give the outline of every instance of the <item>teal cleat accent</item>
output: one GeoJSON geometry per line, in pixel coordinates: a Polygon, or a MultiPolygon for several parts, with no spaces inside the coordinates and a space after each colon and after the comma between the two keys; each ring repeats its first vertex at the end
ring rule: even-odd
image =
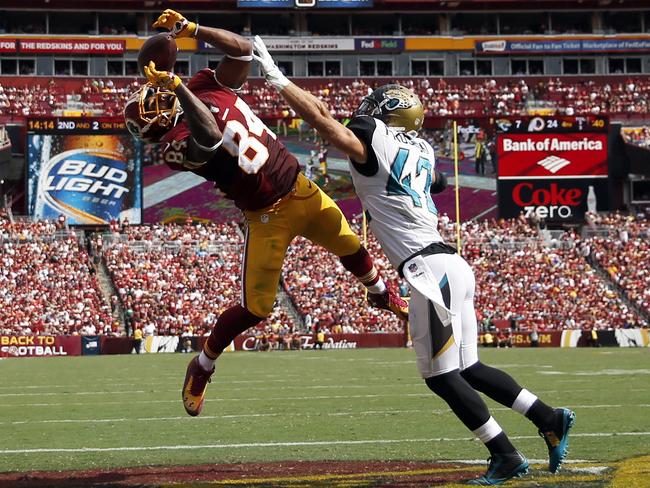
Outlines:
{"type": "Polygon", "coordinates": [[[467,481],[466,484],[470,485],[487,486],[499,485],[515,477],[519,478],[527,474],[529,468],[529,464],[527,460],[518,450],[510,454],[495,454],[488,459],[489,465],[486,473],[481,477],[467,481]]]}
{"type": "Polygon", "coordinates": [[[575,422],[576,414],[572,411],[566,408],[556,409],[556,411],[563,416],[561,421],[562,427],[562,432],[548,431],[539,431],[539,435],[545,440],[549,454],[549,471],[552,473],[557,473],[568,454],[568,441],[569,433],[575,422]]]}

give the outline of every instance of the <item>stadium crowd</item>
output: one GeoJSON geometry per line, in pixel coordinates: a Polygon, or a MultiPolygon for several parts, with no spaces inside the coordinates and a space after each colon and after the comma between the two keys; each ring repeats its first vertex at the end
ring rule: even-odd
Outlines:
{"type": "Polygon", "coordinates": [[[120,116],[125,102],[130,94],[139,87],[139,81],[135,79],[129,83],[120,82],[116,84],[112,79],[85,79],[77,89],[71,90],[59,85],[53,78],[45,84],[39,81],[33,82],[29,78],[25,78],[20,85],[3,85],[0,81],[0,116],[7,116],[15,118],[20,118],[28,116],[37,116],[60,115],[63,110],[87,114],[110,116],[120,116]]]}
{"type": "MultiPolygon", "coordinates": [[[[412,89],[423,101],[428,116],[447,116],[451,115],[466,116],[525,115],[528,102],[543,102],[547,108],[561,115],[575,115],[617,113],[648,113],[647,99],[650,92],[650,81],[643,79],[630,79],[613,83],[608,82],[602,83],[591,80],[571,82],[555,78],[528,84],[524,79],[501,81],[490,79],[460,83],[452,83],[443,79],[413,78],[399,81],[404,85],[412,89]]],[[[327,103],[337,118],[348,118],[358,105],[360,99],[374,89],[376,82],[356,80],[350,83],[330,82],[309,87],[312,93],[327,103]]],[[[287,117],[289,110],[270,87],[249,84],[243,90],[244,97],[263,115],[269,117],[287,117]]]]}
{"type": "Polygon", "coordinates": [[[590,223],[594,226],[596,231],[603,231],[607,232],[594,235],[587,240],[592,255],[599,265],[605,269],[613,282],[621,288],[631,301],[643,310],[650,314],[650,270],[647,265],[650,261],[650,222],[642,216],[636,217],[617,213],[604,216],[593,214],[589,216],[590,223]]]}
{"type": "MultiPolygon", "coordinates": [[[[502,80],[488,79],[469,79],[465,81],[447,81],[441,78],[411,78],[398,81],[414,90],[425,104],[427,115],[432,117],[517,115],[526,113],[529,103],[542,104],[547,111],[561,115],[610,114],[645,114],[649,112],[650,79],[632,78],[615,81],[588,79],[573,81],[551,78],[540,81],[527,81],[523,78],[502,80]]],[[[21,117],[31,115],[49,115],[58,111],[75,109],[82,112],[111,116],[118,115],[128,95],[139,86],[138,80],[86,79],[75,89],[64,90],[53,78],[45,85],[25,79],[19,86],[13,85],[3,86],[0,82],[0,116],[21,117]]],[[[353,81],[330,81],[326,83],[302,83],[314,94],[327,103],[337,118],[348,118],[358,105],[360,99],[374,88],[378,81],[358,79],[353,81]]],[[[292,118],[293,114],[272,89],[257,79],[244,85],[241,95],[264,118],[292,118]]]]}
{"type": "MultiPolygon", "coordinates": [[[[237,223],[185,225],[113,225],[110,232],[92,236],[88,253],[75,234],[67,232],[63,222],[11,222],[6,215],[0,215],[0,334],[72,334],[123,333],[111,315],[118,300],[126,318],[127,333],[137,328],[160,335],[207,335],[221,311],[239,301],[242,234],[237,223]],[[116,296],[103,298],[94,270],[102,259],[115,286],[116,296]]],[[[617,292],[616,286],[648,314],[650,279],[648,271],[650,226],[647,219],[613,214],[607,216],[591,215],[586,239],[570,232],[554,242],[523,218],[511,220],[472,221],[461,224],[463,254],[474,269],[477,277],[476,306],[479,322],[485,325],[494,320],[511,320],[520,329],[609,328],[647,325],[641,313],[625,304],[617,292]],[[589,264],[591,257],[610,274],[611,283],[589,264]]],[[[404,326],[389,314],[366,305],[362,287],[344,269],[335,256],[301,238],[289,248],[281,283],[301,318],[297,321],[284,306],[276,306],[269,319],[256,330],[260,344],[283,344],[288,348],[294,334],[317,331],[325,333],[402,332],[404,326]]],[[[385,278],[406,295],[408,291],[388,262],[371,233],[366,244],[385,278]]],[[[455,242],[455,224],[444,214],[440,219],[440,230],[448,242],[455,242]]],[[[360,232],[360,222],[352,221],[353,228],[360,232]]]]}
{"type": "Polygon", "coordinates": [[[81,334],[112,333],[120,327],[112,319],[110,305],[103,299],[89,255],[73,233],[53,238],[58,226],[55,222],[12,223],[5,214],[0,216],[0,334],[13,334],[24,335],[45,333],[52,334],[81,334]]]}
{"type": "MultiPolygon", "coordinates": [[[[343,268],[338,258],[321,247],[316,245],[305,239],[298,238],[288,250],[283,273],[283,282],[286,290],[301,315],[305,317],[307,328],[321,329],[326,333],[389,332],[403,332],[403,325],[392,314],[367,306],[363,286],[343,268]]],[[[367,247],[384,279],[394,284],[397,282],[397,274],[391,266],[374,238],[370,238],[367,243],[367,247]]],[[[354,231],[360,234],[360,223],[352,220],[351,225],[354,231]]]]}
{"type": "Polygon", "coordinates": [[[232,225],[220,226],[179,226],[162,224],[150,226],[124,226],[116,241],[109,244],[100,236],[94,240],[95,248],[99,251],[114,282],[126,314],[129,329],[143,328],[152,323],[160,335],[187,333],[202,335],[211,329],[221,311],[237,302],[239,297],[238,286],[240,271],[239,247],[242,242],[232,225]],[[218,253],[209,249],[212,241],[237,244],[234,249],[220,249],[218,253]]]}

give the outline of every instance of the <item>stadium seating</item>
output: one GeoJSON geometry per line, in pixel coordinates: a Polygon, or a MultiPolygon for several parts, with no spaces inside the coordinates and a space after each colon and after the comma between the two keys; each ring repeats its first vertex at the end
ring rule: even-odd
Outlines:
{"type": "MultiPolygon", "coordinates": [[[[234,223],[223,224],[177,225],[127,226],[117,235],[95,238],[94,243],[104,260],[133,327],[144,327],[149,324],[153,324],[158,335],[172,335],[181,334],[204,335],[210,332],[220,312],[240,301],[240,278],[242,235],[234,223]]],[[[276,307],[264,326],[270,331],[282,328],[293,329],[293,323],[282,308],[276,307]]]]}
{"type": "MultiPolygon", "coordinates": [[[[649,220],[613,214],[606,216],[590,215],[591,228],[584,239],[571,232],[554,241],[523,219],[472,221],[461,224],[463,254],[476,272],[476,311],[481,324],[512,319],[523,331],[535,325],[541,330],[590,327],[607,328],[647,325],[642,314],[621,299],[621,292],[648,314],[650,298],[650,275],[646,270],[650,252],[647,242],[650,231],[649,220]]],[[[239,302],[242,233],[235,222],[225,224],[114,226],[111,233],[92,237],[92,252],[104,261],[132,326],[154,325],[157,335],[207,335],[222,310],[239,302]]],[[[0,333],[116,333],[110,306],[103,299],[87,252],[76,237],[58,222],[13,222],[0,214],[0,303],[0,333]]],[[[281,283],[302,319],[292,319],[285,307],[277,306],[258,332],[277,342],[278,337],[318,326],[327,333],[400,332],[404,326],[390,314],[371,308],[365,302],[363,289],[341,265],[337,257],[299,237],[288,251],[281,283]]],[[[404,286],[383,254],[376,239],[369,232],[367,246],[385,279],[404,292],[404,286]]],[[[443,214],[440,220],[440,229],[447,242],[455,242],[455,224],[443,214]]],[[[360,233],[360,222],[352,221],[353,228],[360,233]]]]}
{"type": "Polygon", "coordinates": [[[616,292],[589,264],[582,253],[582,242],[576,234],[566,233],[561,241],[548,242],[532,227],[522,219],[507,221],[466,222],[463,227],[463,254],[473,268],[477,279],[476,308],[479,321],[502,319],[515,319],[518,327],[525,330],[536,324],[540,329],[587,328],[593,325],[600,328],[632,326],[644,324],[644,319],[621,300],[616,292]]]}
{"type": "MultiPolygon", "coordinates": [[[[283,283],[299,312],[305,317],[309,316],[308,322],[318,322],[318,327],[327,332],[358,333],[356,332],[399,332],[404,330],[402,324],[390,313],[371,308],[367,305],[362,285],[342,267],[338,258],[322,248],[305,239],[298,238],[288,251],[283,274],[283,283]]],[[[393,269],[381,250],[377,241],[371,236],[368,241],[367,247],[384,279],[395,284],[397,283],[397,274],[393,269]]],[[[354,220],[350,225],[360,235],[360,224],[354,220]]]]}
{"type": "MultiPolygon", "coordinates": [[[[570,79],[530,77],[525,80],[521,78],[494,79],[458,78],[449,79],[417,78],[396,80],[412,88],[423,100],[429,117],[444,117],[452,115],[463,117],[480,117],[525,114],[529,104],[543,107],[553,113],[571,115],[600,114],[621,114],[629,116],[646,114],[650,111],[647,100],[650,94],[650,81],[646,78],[618,77],[570,79]]],[[[0,116],[21,117],[32,115],[60,114],[64,110],[75,109],[80,112],[107,115],[120,115],[122,106],[129,93],[139,86],[138,81],[124,78],[102,80],[98,79],[32,80],[23,78],[0,78],[0,116]]],[[[298,82],[328,104],[337,118],[349,117],[365,95],[376,85],[390,80],[369,79],[329,81],[308,79],[298,82]]],[[[242,89],[242,95],[262,118],[288,117],[289,111],[279,96],[259,79],[253,79],[242,89]]]]}
{"type": "Polygon", "coordinates": [[[109,333],[115,325],[110,313],[110,305],[103,300],[90,258],[76,234],[67,232],[52,222],[23,222],[13,223],[3,214],[0,218],[0,334],[12,334],[23,335],[47,333],[54,334],[109,333]]]}
{"type": "Polygon", "coordinates": [[[650,271],[647,266],[650,261],[650,222],[642,216],[638,217],[614,214],[604,217],[593,214],[589,217],[595,234],[586,240],[593,256],[599,265],[607,271],[613,281],[621,288],[631,301],[650,315],[650,271]]]}

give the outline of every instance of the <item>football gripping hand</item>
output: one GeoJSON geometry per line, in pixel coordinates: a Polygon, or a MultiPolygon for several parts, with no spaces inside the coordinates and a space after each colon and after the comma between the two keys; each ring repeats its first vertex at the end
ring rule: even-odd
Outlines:
{"type": "Polygon", "coordinates": [[[190,37],[195,36],[198,26],[196,23],[188,21],[182,14],[170,9],[163,10],[163,12],[153,24],[153,28],[165,28],[169,30],[174,37],[190,37]]]}
{"type": "Polygon", "coordinates": [[[161,87],[173,91],[181,84],[181,79],[176,75],[170,72],[164,71],[159,71],[155,69],[155,63],[151,60],[148,65],[144,67],[145,74],[149,82],[156,87],[161,87]]]}
{"type": "Polygon", "coordinates": [[[259,63],[261,70],[264,75],[266,80],[279,92],[283,90],[290,82],[278,68],[268,50],[263,40],[259,36],[255,36],[253,42],[253,58],[259,63]]]}

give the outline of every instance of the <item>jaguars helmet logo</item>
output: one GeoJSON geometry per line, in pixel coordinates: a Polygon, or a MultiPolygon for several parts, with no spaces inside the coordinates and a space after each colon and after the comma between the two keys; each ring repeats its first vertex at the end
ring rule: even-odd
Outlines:
{"type": "Polygon", "coordinates": [[[418,97],[409,89],[400,85],[394,84],[389,84],[381,87],[372,92],[370,95],[364,98],[356,112],[356,115],[368,115],[380,119],[389,126],[406,132],[413,131],[419,131],[423,125],[424,117],[424,108],[418,97]]]}

